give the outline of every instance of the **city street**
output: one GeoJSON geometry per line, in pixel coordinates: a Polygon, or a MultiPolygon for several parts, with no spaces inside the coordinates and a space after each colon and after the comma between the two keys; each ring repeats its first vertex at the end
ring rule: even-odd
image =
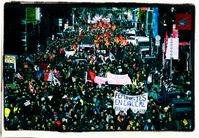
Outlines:
{"type": "Polygon", "coordinates": [[[195,126],[194,117],[194,37],[195,6],[191,5],[139,5],[139,4],[131,6],[127,4],[79,4],[66,3],[60,4],[34,4],[9,3],[5,4],[4,65],[3,73],[4,89],[4,127],[6,131],[11,130],[34,130],[68,132],[113,131],[193,131],[195,126]]]}

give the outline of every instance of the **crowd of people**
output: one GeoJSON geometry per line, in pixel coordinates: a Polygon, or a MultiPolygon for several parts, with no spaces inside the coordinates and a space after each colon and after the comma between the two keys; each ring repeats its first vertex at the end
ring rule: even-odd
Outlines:
{"type": "Polygon", "coordinates": [[[155,62],[151,64],[144,64],[139,51],[139,46],[126,43],[126,37],[123,28],[111,22],[106,22],[103,18],[96,23],[90,24],[85,22],[71,33],[67,33],[62,37],[53,36],[48,39],[46,46],[39,47],[38,52],[30,55],[25,54],[18,57],[17,62],[17,71],[4,74],[5,87],[4,85],[4,107],[5,113],[4,126],[5,130],[34,130],[57,131],[66,132],[70,131],[74,132],[85,131],[134,131],[173,130],[177,130],[178,127],[182,130],[188,130],[192,128],[191,120],[185,119],[177,124],[172,117],[172,105],[168,100],[166,94],[165,82],[161,75],[162,73],[159,66],[155,62]],[[129,109],[126,114],[122,110],[116,115],[113,106],[113,96],[115,90],[128,95],[138,95],[144,93],[148,93],[148,104],[147,111],[143,114],[133,112],[129,109]],[[128,74],[132,81],[132,85],[114,85],[104,84],[100,85],[88,80],[88,69],[100,77],[105,77],[106,73],[110,72],[114,74],[128,74]],[[85,38],[86,39],[92,38],[87,47],[82,46],[85,38]],[[153,79],[148,79],[153,74],[153,79]]]}

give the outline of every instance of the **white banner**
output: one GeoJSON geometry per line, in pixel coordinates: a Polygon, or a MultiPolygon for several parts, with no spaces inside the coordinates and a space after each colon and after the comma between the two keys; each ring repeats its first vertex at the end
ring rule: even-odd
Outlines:
{"type": "Polygon", "coordinates": [[[114,93],[113,103],[113,107],[115,110],[115,114],[117,114],[121,111],[125,111],[123,112],[127,114],[127,110],[130,108],[134,113],[140,112],[138,113],[144,114],[146,112],[148,103],[148,93],[143,94],[139,95],[131,96],[133,95],[126,95],[116,91],[114,93]]]}
{"type": "Polygon", "coordinates": [[[129,74],[121,75],[116,75],[109,72],[107,74],[108,84],[119,85],[125,85],[132,84],[132,82],[129,76],[127,75],[129,74]]]}
{"type": "Polygon", "coordinates": [[[95,47],[95,44],[82,44],[77,46],[80,48],[90,48],[95,47]]]}
{"type": "Polygon", "coordinates": [[[100,84],[105,84],[108,80],[108,79],[104,77],[100,77],[96,76],[94,80],[95,83],[100,84]]]}
{"type": "Polygon", "coordinates": [[[73,56],[75,53],[75,51],[65,51],[65,55],[66,57],[73,56]]]}

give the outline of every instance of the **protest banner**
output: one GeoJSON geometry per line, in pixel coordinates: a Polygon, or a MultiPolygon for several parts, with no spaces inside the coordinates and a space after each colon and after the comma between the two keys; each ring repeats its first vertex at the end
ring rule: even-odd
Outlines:
{"type": "Polygon", "coordinates": [[[92,48],[96,46],[93,44],[82,44],[77,46],[80,48],[92,48]]]}
{"type": "Polygon", "coordinates": [[[119,85],[125,85],[132,84],[132,82],[129,76],[128,75],[128,74],[123,75],[119,75],[113,74],[109,72],[107,74],[108,84],[119,85]]]}
{"type": "Polygon", "coordinates": [[[65,55],[68,59],[69,56],[73,56],[75,53],[75,51],[65,51],[65,55]]]}
{"type": "Polygon", "coordinates": [[[133,95],[135,96],[123,94],[119,92],[115,91],[114,94],[113,103],[113,107],[115,110],[115,114],[117,114],[121,111],[125,111],[123,112],[127,114],[127,110],[130,109],[135,113],[139,112],[139,113],[143,114],[145,113],[147,109],[148,99],[148,93],[137,95],[133,95]]]}
{"type": "Polygon", "coordinates": [[[94,82],[98,84],[104,84],[108,81],[107,78],[103,77],[96,76],[94,79],[94,82]]]}
{"type": "Polygon", "coordinates": [[[166,51],[166,59],[170,59],[173,58],[175,60],[179,59],[179,38],[169,38],[168,41],[168,43],[166,51]]]}

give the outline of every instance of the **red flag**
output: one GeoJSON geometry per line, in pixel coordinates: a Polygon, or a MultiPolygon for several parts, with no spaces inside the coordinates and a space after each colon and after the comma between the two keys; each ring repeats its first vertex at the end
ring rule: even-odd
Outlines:
{"type": "Polygon", "coordinates": [[[192,21],[191,14],[176,14],[175,22],[176,24],[176,29],[181,30],[191,30],[192,26],[191,27],[192,21]]]}
{"type": "Polygon", "coordinates": [[[96,78],[96,74],[90,70],[88,68],[87,73],[87,81],[88,81],[93,83],[94,81],[95,76],[96,78]]]}
{"type": "Polygon", "coordinates": [[[44,81],[48,81],[49,72],[45,72],[44,75],[44,81]]]}

